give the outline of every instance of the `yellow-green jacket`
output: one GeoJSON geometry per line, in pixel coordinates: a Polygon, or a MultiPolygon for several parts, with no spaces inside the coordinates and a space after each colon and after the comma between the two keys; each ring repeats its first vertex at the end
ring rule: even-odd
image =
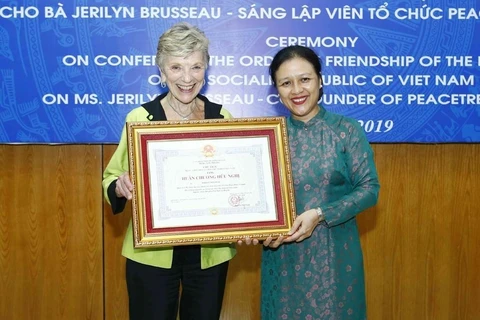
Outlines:
{"type": "MultiPolygon", "coordinates": [[[[104,172],[102,184],[105,198],[111,206],[114,213],[122,212],[126,204],[126,198],[117,198],[115,194],[115,182],[120,175],[129,170],[128,166],[127,147],[126,129],[124,127],[119,144],[104,172]]],[[[148,265],[165,268],[171,268],[173,257],[173,247],[151,248],[141,248],[135,249],[134,246],[132,227],[132,222],[130,221],[123,243],[122,255],[129,259],[148,265]]],[[[236,254],[234,245],[222,244],[209,244],[207,245],[201,245],[201,265],[202,269],[208,268],[229,260],[236,254]]],[[[139,121],[159,121],[166,120],[165,114],[160,102],[166,94],[166,93],[159,96],[152,101],[132,110],[126,117],[126,122],[139,121]]],[[[205,102],[205,119],[224,118],[232,118],[231,114],[221,106],[211,102],[204,96],[198,94],[198,98],[205,102]]]]}

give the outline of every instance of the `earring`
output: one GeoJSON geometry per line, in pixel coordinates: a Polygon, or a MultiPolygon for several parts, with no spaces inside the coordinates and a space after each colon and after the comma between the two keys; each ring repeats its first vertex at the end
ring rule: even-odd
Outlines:
{"type": "Polygon", "coordinates": [[[205,86],[206,85],[206,81],[207,80],[203,79],[203,83],[202,86],[205,86]]]}
{"type": "Polygon", "coordinates": [[[161,88],[165,88],[166,87],[166,83],[165,82],[161,82],[160,84],[161,88]]]}
{"type": "Polygon", "coordinates": [[[280,98],[279,97],[280,102],[284,105],[285,105],[282,99],[280,98]]]}

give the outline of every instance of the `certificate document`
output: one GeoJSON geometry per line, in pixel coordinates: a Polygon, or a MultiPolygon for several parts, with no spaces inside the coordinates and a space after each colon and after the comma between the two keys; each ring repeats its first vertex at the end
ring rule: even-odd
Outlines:
{"type": "Polygon", "coordinates": [[[269,149],[268,137],[254,137],[249,139],[210,139],[191,141],[149,142],[148,147],[149,163],[156,164],[150,168],[151,180],[151,193],[153,217],[153,227],[165,226],[169,227],[195,225],[213,225],[230,223],[232,219],[231,215],[235,215],[234,220],[238,223],[246,222],[271,221],[276,219],[270,154],[264,151],[269,149]]]}
{"type": "Polygon", "coordinates": [[[133,186],[132,197],[132,219],[134,248],[213,243],[227,243],[250,237],[260,240],[287,234],[293,224],[295,217],[294,195],[285,118],[281,117],[261,118],[213,119],[181,121],[152,121],[127,123],[129,171],[133,186]]]}

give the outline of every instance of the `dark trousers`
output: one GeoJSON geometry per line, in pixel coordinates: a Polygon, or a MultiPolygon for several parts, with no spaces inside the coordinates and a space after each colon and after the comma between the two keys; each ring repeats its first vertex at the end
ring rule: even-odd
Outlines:
{"type": "Polygon", "coordinates": [[[193,246],[179,246],[174,248],[172,269],[168,269],[149,266],[127,259],[126,266],[126,276],[129,301],[130,320],[175,320],[179,309],[180,320],[219,320],[228,268],[228,262],[206,269],[200,269],[200,246],[193,246]],[[180,283],[182,288],[181,296],[179,300],[180,288],[180,283]]]}

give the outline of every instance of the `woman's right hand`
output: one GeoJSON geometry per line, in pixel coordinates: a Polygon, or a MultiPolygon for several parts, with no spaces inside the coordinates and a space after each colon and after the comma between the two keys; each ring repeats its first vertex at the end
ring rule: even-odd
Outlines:
{"type": "Polygon", "coordinates": [[[283,243],[286,238],[287,237],[281,236],[277,237],[279,238],[273,239],[272,237],[268,237],[263,243],[264,246],[266,247],[273,248],[277,248],[283,243]]]}
{"type": "MultiPolygon", "coordinates": [[[[285,240],[287,238],[283,236],[279,236],[281,237],[275,239],[271,237],[269,237],[265,240],[263,241],[263,245],[266,247],[272,248],[276,248],[282,244],[285,240]]],[[[252,245],[256,245],[260,243],[261,243],[258,239],[246,237],[245,239],[237,241],[237,245],[243,245],[241,244],[252,245]]]]}
{"type": "Polygon", "coordinates": [[[252,245],[257,245],[259,242],[259,240],[254,238],[246,237],[245,239],[237,241],[237,245],[243,245],[241,244],[252,245]]]}
{"type": "Polygon", "coordinates": [[[115,192],[117,197],[124,197],[131,201],[132,197],[133,185],[131,182],[128,171],[119,176],[116,182],[115,192]]]}

